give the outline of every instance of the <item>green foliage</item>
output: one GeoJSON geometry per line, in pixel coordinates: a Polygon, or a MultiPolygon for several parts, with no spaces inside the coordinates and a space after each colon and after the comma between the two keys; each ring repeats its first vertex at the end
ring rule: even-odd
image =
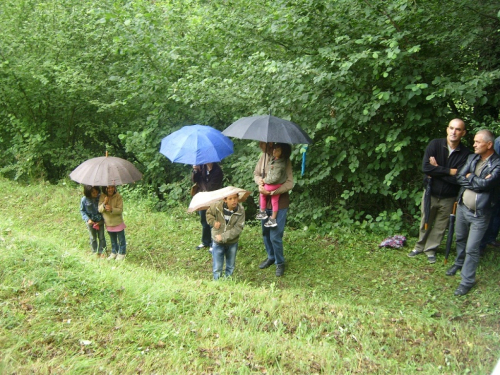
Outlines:
{"type": "MultiPolygon", "coordinates": [[[[445,136],[444,128],[451,118],[463,117],[469,128],[468,142],[479,126],[500,131],[499,107],[500,57],[498,8],[495,1],[456,0],[451,7],[438,0],[419,2],[404,0],[379,1],[350,0],[326,1],[298,0],[252,1],[230,0],[223,3],[191,0],[180,2],[139,0],[123,2],[104,0],[22,1],[4,0],[0,6],[0,147],[3,157],[0,163],[0,173],[13,179],[58,181],[85,159],[102,155],[107,150],[112,155],[127,158],[139,167],[152,194],[163,202],[160,206],[171,207],[187,187],[187,167],[173,165],[158,152],[161,139],[184,125],[202,123],[222,130],[239,117],[268,113],[295,121],[315,140],[308,150],[306,174],[299,177],[300,151],[296,146],[293,157],[296,185],[293,196],[292,224],[322,222],[326,232],[337,225],[359,225],[378,232],[401,227],[418,215],[418,202],[421,188],[420,167],[423,150],[430,139],[445,136]]],[[[236,142],[235,153],[224,165],[228,183],[254,189],[250,171],[257,156],[254,142],[236,142]]]]}

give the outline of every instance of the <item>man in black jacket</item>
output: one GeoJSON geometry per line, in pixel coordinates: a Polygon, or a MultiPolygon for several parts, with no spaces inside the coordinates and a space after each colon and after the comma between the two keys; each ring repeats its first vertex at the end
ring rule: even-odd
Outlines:
{"type": "Polygon", "coordinates": [[[474,146],[475,154],[469,156],[464,166],[458,171],[457,180],[461,187],[458,197],[458,207],[456,217],[456,242],[457,256],[453,266],[447,270],[446,275],[453,276],[461,268],[461,282],[454,294],[459,296],[467,294],[474,284],[476,271],[480,256],[479,249],[481,241],[488,227],[494,205],[498,203],[498,190],[500,186],[500,156],[493,150],[494,136],[489,130],[479,130],[474,138],[474,146]]]}
{"type": "Polygon", "coordinates": [[[427,147],[423,158],[422,171],[425,175],[423,183],[431,183],[431,194],[430,213],[428,219],[428,229],[425,228],[424,197],[422,201],[422,215],[419,238],[414,248],[407,256],[414,257],[425,251],[429,263],[436,263],[435,253],[443,238],[449,222],[449,217],[460,188],[456,179],[457,172],[464,164],[471,151],[461,143],[461,138],[466,134],[465,123],[460,119],[452,119],[447,128],[447,138],[435,139],[431,141],[427,147]]]}

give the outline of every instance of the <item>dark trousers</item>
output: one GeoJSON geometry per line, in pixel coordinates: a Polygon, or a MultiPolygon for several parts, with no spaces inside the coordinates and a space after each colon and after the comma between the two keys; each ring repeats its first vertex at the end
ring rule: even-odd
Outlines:
{"type": "Polygon", "coordinates": [[[211,236],[211,228],[206,219],[206,210],[201,210],[197,212],[199,212],[201,225],[202,225],[202,233],[201,242],[205,247],[211,246],[212,241],[211,236]]]}

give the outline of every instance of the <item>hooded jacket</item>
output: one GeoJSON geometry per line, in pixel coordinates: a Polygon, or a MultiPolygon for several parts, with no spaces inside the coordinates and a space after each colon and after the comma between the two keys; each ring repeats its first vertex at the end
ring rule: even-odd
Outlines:
{"type": "Polygon", "coordinates": [[[287,163],[288,159],[279,158],[277,159],[273,159],[271,160],[268,172],[265,178],[264,177],[264,182],[271,185],[276,184],[283,184],[287,179],[287,163]]]}
{"type": "Polygon", "coordinates": [[[114,227],[119,225],[124,222],[123,215],[123,200],[121,195],[117,191],[113,196],[109,197],[108,204],[113,208],[110,212],[105,210],[104,200],[107,194],[101,194],[100,196],[98,208],[104,219],[106,227],[114,227]]]}
{"type": "Polygon", "coordinates": [[[486,165],[481,172],[479,177],[474,174],[476,166],[481,157],[480,155],[476,154],[469,155],[465,164],[461,170],[457,173],[457,180],[461,187],[458,197],[458,202],[462,204],[462,197],[465,190],[469,189],[476,192],[476,206],[475,215],[480,216],[490,212],[492,208],[498,201],[498,196],[500,184],[500,156],[494,152],[489,158],[486,165]],[[491,177],[486,179],[489,174],[491,177]],[[465,176],[470,173],[469,177],[465,176]]]}
{"type": "Polygon", "coordinates": [[[206,212],[206,216],[207,222],[211,227],[212,238],[215,242],[216,235],[221,235],[222,239],[221,244],[232,244],[237,243],[244,226],[245,218],[245,211],[241,203],[238,203],[238,209],[231,216],[227,224],[224,217],[223,208],[224,201],[219,201],[219,202],[212,204],[206,212]],[[219,229],[214,228],[214,225],[217,221],[221,223],[219,229]]]}
{"type": "Polygon", "coordinates": [[[95,198],[82,197],[80,205],[80,211],[82,218],[85,223],[88,223],[89,219],[95,222],[99,222],[103,220],[103,215],[98,211],[98,206],[100,195],[95,198]]]}
{"type": "MultiPolygon", "coordinates": [[[[280,195],[279,200],[279,209],[284,209],[289,207],[290,200],[288,192],[293,188],[294,184],[292,169],[292,165],[290,159],[287,159],[286,171],[287,175],[287,180],[277,189],[276,189],[274,194],[280,195]]],[[[262,153],[255,167],[254,172],[254,180],[257,185],[259,185],[259,180],[266,177],[269,170],[270,165],[269,161],[271,157],[270,154],[262,153]]],[[[270,196],[267,196],[267,208],[271,208],[271,201],[270,196]]]]}

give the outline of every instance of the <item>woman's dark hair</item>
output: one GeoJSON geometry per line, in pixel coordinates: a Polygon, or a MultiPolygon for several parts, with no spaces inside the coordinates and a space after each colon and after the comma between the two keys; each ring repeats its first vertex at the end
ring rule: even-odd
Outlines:
{"type": "Polygon", "coordinates": [[[284,159],[289,159],[289,158],[291,154],[291,145],[286,143],[275,143],[273,147],[274,148],[280,148],[281,150],[281,157],[284,159]]]}
{"type": "MultiPolygon", "coordinates": [[[[108,195],[107,190],[107,186],[103,186],[102,189],[102,193],[106,195],[108,195]]],[[[119,192],[118,191],[115,185],[115,193],[119,192]]]]}
{"type": "Polygon", "coordinates": [[[90,198],[88,199],[92,198],[92,190],[97,190],[99,194],[101,191],[100,187],[98,186],[84,185],[84,193],[85,197],[90,198]]]}

